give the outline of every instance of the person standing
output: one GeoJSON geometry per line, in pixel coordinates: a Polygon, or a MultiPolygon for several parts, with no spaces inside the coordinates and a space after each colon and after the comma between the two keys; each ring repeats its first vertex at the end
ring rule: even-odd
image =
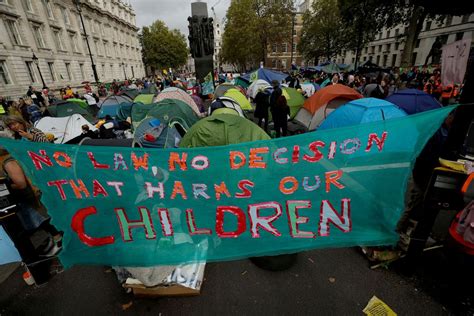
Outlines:
{"type": "Polygon", "coordinates": [[[260,89],[255,98],[256,107],[255,111],[254,116],[259,119],[258,122],[259,127],[262,127],[262,121],[264,124],[263,129],[264,127],[264,129],[266,133],[268,129],[269,111],[269,98],[268,94],[265,93],[263,89],[260,89]]]}
{"type": "Polygon", "coordinates": [[[277,139],[282,135],[287,137],[287,121],[290,114],[290,110],[285,97],[284,97],[280,88],[274,90],[275,96],[274,94],[275,101],[274,105],[271,109],[274,123],[274,127],[276,134],[277,139]]]}

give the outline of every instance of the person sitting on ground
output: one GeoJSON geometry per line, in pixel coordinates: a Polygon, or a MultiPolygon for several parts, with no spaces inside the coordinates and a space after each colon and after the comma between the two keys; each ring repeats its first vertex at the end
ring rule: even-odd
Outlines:
{"type": "Polygon", "coordinates": [[[88,125],[86,124],[85,124],[81,126],[82,131],[82,135],[83,137],[87,137],[93,139],[97,139],[98,137],[98,136],[95,132],[91,131],[88,125]]]}
{"type": "Polygon", "coordinates": [[[40,130],[31,126],[31,124],[27,122],[22,118],[15,116],[9,116],[4,117],[4,122],[7,128],[13,132],[15,139],[27,140],[35,142],[50,142],[44,133],[40,130]]]}

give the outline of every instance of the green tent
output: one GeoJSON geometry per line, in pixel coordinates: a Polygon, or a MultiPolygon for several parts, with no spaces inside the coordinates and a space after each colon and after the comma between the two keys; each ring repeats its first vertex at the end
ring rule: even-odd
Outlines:
{"type": "Polygon", "coordinates": [[[153,105],[146,115],[148,117],[154,117],[159,119],[163,121],[167,124],[175,122],[179,122],[186,130],[196,123],[199,119],[193,110],[184,102],[179,100],[173,99],[165,99],[153,105]]]}
{"type": "Polygon", "coordinates": [[[153,100],[155,96],[154,94],[140,94],[136,96],[134,100],[135,103],[140,102],[144,104],[149,104],[153,103],[153,100]]]}
{"type": "Polygon", "coordinates": [[[294,118],[294,117],[302,106],[304,105],[305,99],[303,95],[298,91],[294,88],[286,88],[286,87],[282,89],[283,93],[283,94],[287,100],[288,105],[290,109],[290,118],[294,118]]]}
{"type": "Polygon", "coordinates": [[[234,100],[240,105],[241,109],[245,111],[249,111],[253,110],[253,109],[249,101],[246,96],[239,91],[239,90],[232,88],[227,91],[223,96],[228,97],[234,100]]]}
{"type": "Polygon", "coordinates": [[[264,140],[269,140],[270,138],[261,128],[251,121],[238,115],[236,111],[226,108],[222,108],[214,111],[212,115],[201,120],[194,124],[181,141],[180,147],[184,148],[191,147],[221,146],[222,145],[235,144],[249,141],[264,140]]]}
{"type": "Polygon", "coordinates": [[[140,102],[138,103],[134,103],[131,108],[130,115],[132,123],[132,128],[135,129],[138,125],[146,116],[149,111],[154,105],[152,104],[144,104],[140,102]]]}
{"type": "Polygon", "coordinates": [[[337,64],[333,63],[329,63],[329,64],[322,67],[322,71],[329,74],[339,73],[341,70],[337,64]]]}
{"type": "Polygon", "coordinates": [[[76,98],[71,98],[66,101],[69,102],[75,103],[81,106],[82,108],[87,109],[89,107],[87,102],[84,100],[76,98]]]}
{"type": "Polygon", "coordinates": [[[65,117],[70,116],[74,114],[79,114],[83,116],[87,120],[92,123],[95,123],[96,121],[90,108],[84,108],[77,103],[71,102],[65,101],[67,102],[62,102],[48,107],[47,110],[50,116],[55,117],[65,117]]]}

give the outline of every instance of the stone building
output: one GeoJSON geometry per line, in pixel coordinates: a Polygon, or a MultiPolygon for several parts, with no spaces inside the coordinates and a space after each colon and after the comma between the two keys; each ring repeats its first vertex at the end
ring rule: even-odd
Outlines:
{"type": "MultiPolygon", "coordinates": [[[[94,81],[91,61],[78,10],[74,0],[0,0],[0,96],[17,97],[24,95],[30,85],[42,88],[42,76],[46,86],[53,90],[69,85],[79,87],[83,81],[94,81]],[[33,54],[38,58],[35,62],[33,54]]],[[[93,59],[101,82],[109,82],[114,79],[137,78],[144,76],[144,70],[133,8],[120,0],[80,0],[83,18],[93,59]]]]}
{"type": "MultiPolygon", "coordinates": [[[[470,38],[474,39],[474,14],[467,14],[463,16],[447,16],[441,24],[434,21],[426,20],[416,43],[414,51],[411,57],[411,65],[418,66],[431,63],[432,59],[426,60],[437,38],[442,45],[451,43],[458,40],[470,38]]],[[[406,32],[406,26],[402,25],[389,29],[384,28],[377,34],[374,40],[366,45],[366,47],[362,50],[359,62],[363,62],[369,60],[382,67],[396,67],[400,66],[401,58],[404,47],[404,35],[406,32]]],[[[339,63],[355,63],[355,53],[351,51],[347,51],[342,53],[335,61],[339,63]]]]}

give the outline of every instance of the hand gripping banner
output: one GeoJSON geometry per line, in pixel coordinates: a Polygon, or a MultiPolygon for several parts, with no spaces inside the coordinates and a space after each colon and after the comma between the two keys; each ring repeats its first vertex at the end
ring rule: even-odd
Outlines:
{"type": "Polygon", "coordinates": [[[399,238],[394,230],[403,210],[406,185],[415,159],[453,107],[448,107],[402,118],[306,134],[267,141],[260,141],[227,146],[184,149],[154,149],[75,146],[25,142],[1,139],[1,144],[19,160],[32,180],[43,192],[42,200],[52,217],[52,223],[65,232],[60,259],[66,267],[76,264],[100,264],[124,266],[148,266],[191,262],[232,260],[252,256],[283,254],[318,248],[395,244],[399,238]]]}

